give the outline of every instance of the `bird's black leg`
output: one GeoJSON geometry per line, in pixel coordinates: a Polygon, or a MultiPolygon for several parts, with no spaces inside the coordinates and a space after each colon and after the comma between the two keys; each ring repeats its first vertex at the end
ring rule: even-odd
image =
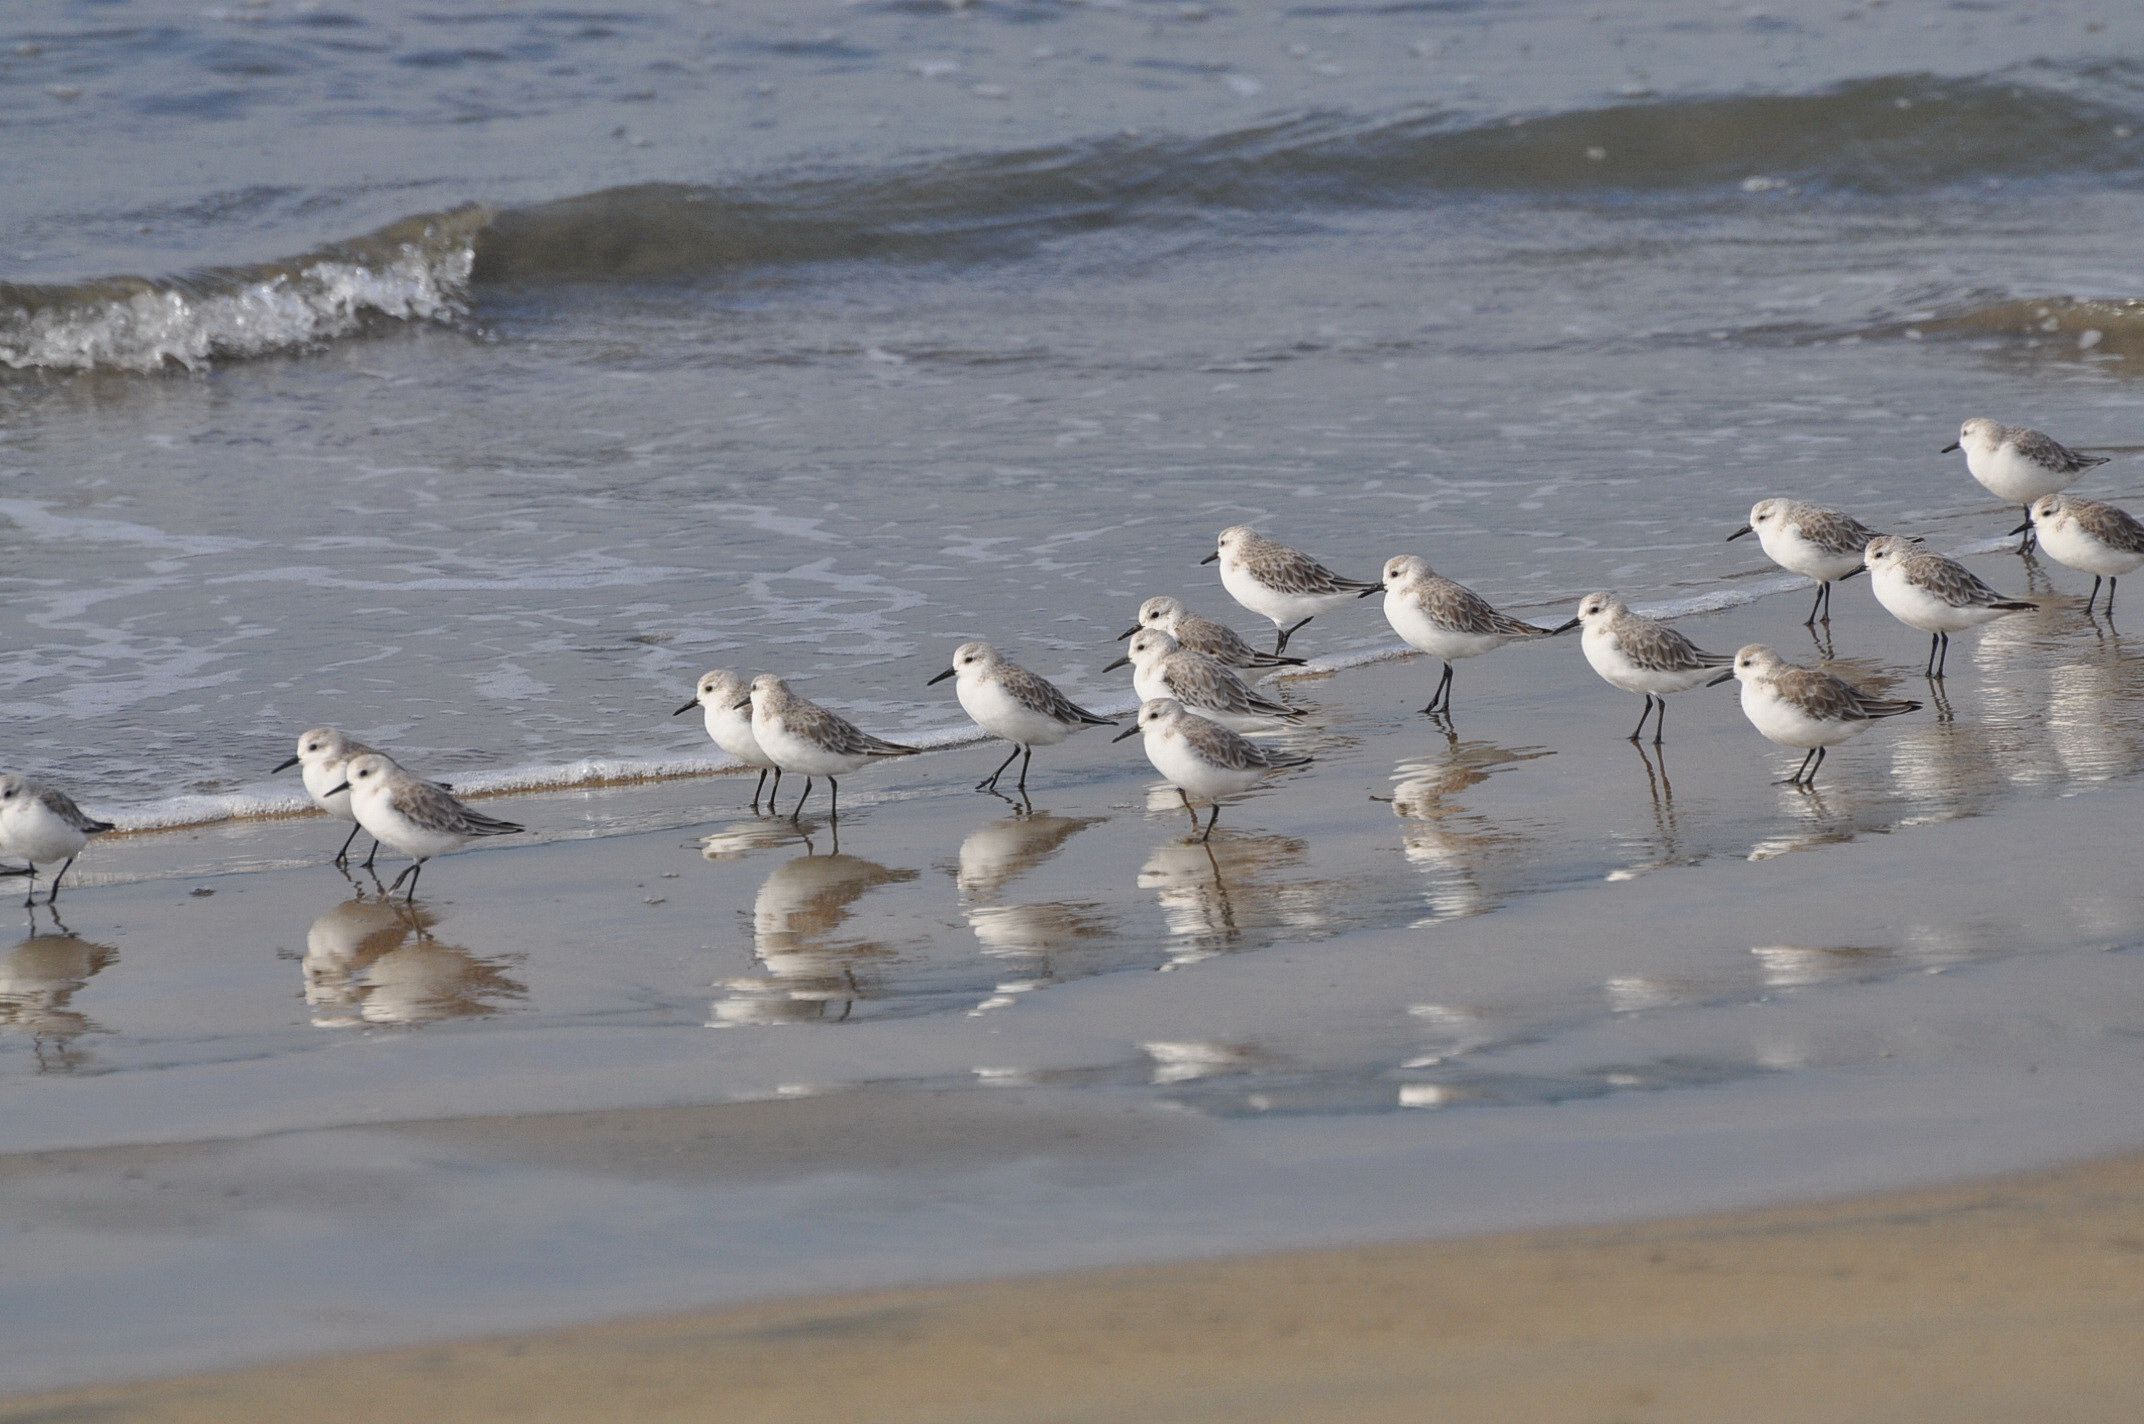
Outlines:
{"type": "Polygon", "coordinates": [[[1805,786],[1813,787],[1816,776],[1828,754],[1828,748],[1820,747],[1815,750],[1815,763],[1809,770],[1804,781],[1805,786]]]}
{"type": "Polygon", "coordinates": [[[829,780],[831,801],[830,814],[830,820],[838,821],[838,779],[830,776],[829,780]]]}
{"type": "Polygon", "coordinates": [[[1002,773],[1020,754],[1021,749],[1016,743],[1012,751],[1005,760],[990,776],[978,783],[975,789],[981,791],[994,789],[1002,773]]]}
{"type": "Polygon", "coordinates": [[[36,879],[36,873],[34,863],[30,863],[27,879],[28,890],[23,903],[25,907],[33,907],[35,903],[34,894],[36,879]]]}
{"type": "Polygon", "coordinates": [[[331,862],[339,867],[347,864],[350,848],[357,836],[362,830],[361,826],[354,824],[352,830],[341,848],[331,862]]]}
{"type": "Polygon", "coordinates": [[[813,786],[813,778],[807,776],[807,783],[803,794],[793,810],[791,819],[793,823],[799,822],[803,806],[811,793],[813,786]]]}
{"type": "Polygon", "coordinates": [[[2085,609],[2088,615],[2092,612],[2102,581],[2101,576],[2095,575],[2094,585],[2088,597],[2085,609]]]}
{"type": "Polygon", "coordinates": [[[55,904],[60,884],[75,858],[69,856],[55,876],[48,892],[47,905],[55,904]]]}
{"type": "Polygon", "coordinates": [[[1824,603],[1825,594],[1829,586],[1827,582],[1820,581],[1809,615],[1805,622],[1805,626],[1812,627],[1817,623],[1824,603]]]}
{"type": "Polygon", "coordinates": [[[1809,767],[1816,754],[1813,749],[1805,754],[1804,760],[1792,775],[1774,784],[1797,786],[1801,784],[1802,777],[1809,767]]]}
{"type": "Polygon", "coordinates": [[[2030,506],[2026,506],[2023,511],[2025,526],[2022,539],[2017,551],[2022,554],[2034,548],[2037,542],[2037,530],[2033,523],[2030,506]]]}
{"type": "Polygon", "coordinates": [[[1217,801],[1213,807],[1203,833],[1199,839],[1202,844],[1208,843],[1218,816],[1219,806],[1217,801]]]}
{"type": "Polygon", "coordinates": [[[1657,747],[1663,745],[1664,739],[1664,716],[1666,703],[1664,697],[1655,698],[1657,710],[1655,720],[1655,735],[1652,743],[1657,747]]]}
{"type": "Polygon", "coordinates": [[[1449,694],[1453,676],[1453,666],[1446,661],[1439,681],[1429,704],[1422,709],[1424,714],[1434,716],[1441,710],[1449,714],[1449,694]]]}
{"type": "Polygon", "coordinates": [[[1187,792],[1179,787],[1179,795],[1190,819],[1191,826],[1194,831],[1198,828],[1198,819],[1194,808],[1189,800],[1187,792]]]}
{"type": "Polygon", "coordinates": [[[1026,791],[1025,781],[1031,763],[1032,753],[1032,747],[1023,748],[1024,757],[1017,787],[1024,795],[1026,791]]]}
{"type": "Polygon", "coordinates": [[[1307,617],[1295,624],[1279,632],[1275,650],[1276,656],[1284,651],[1290,638],[1312,619],[1307,617]]]}
{"type": "Polygon", "coordinates": [[[1930,649],[1924,673],[1931,680],[1936,677],[1935,661],[1941,635],[1932,633],[1930,649]]]}
{"type": "Polygon", "coordinates": [[[425,861],[420,860],[412,863],[409,888],[404,899],[406,904],[413,903],[415,893],[425,861]]]}
{"type": "Polygon", "coordinates": [[[416,869],[418,862],[413,861],[387,885],[387,892],[390,896],[394,890],[400,887],[404,879],[410,877],[416,869]]]}
{"type": "Polygon", "coordinates": [[[759,811],[761,795],[765,788],[769,771],[762,767],[755,787],[755,792],[750,804],[751,809],[756,813],[759,811]]]}
{"type": "Polygon", "coordinates": [[[374,868],[376,858],[381,848],[381,842],[375,836],[372,848],[361,868],[369,871],[374,868]]]}
{"type": "Polygon", "coordinates": [[[1936,678],[1941,681],[1947,674],[1947,659],[1950,637],[1947,632],[1939,635],[1941,649],[1937,665],[1936,678]]]}
{"type": "Polygon", "coordinates": [[[2115,586],[2117,581],[2116,576],[2109,575],[2108,580],[2108,600],[2103,610],[2111,621],[2114,606],[2115,586]]]}
{"type": "Polygon", "coordinates": [[[1652,711],[1654,699],[1652,694],[1645,692],[1643,709],[1640,720],[1633,732],[1628,739],[1635,743],[1641,738],[1646,722],[1652,711]]]}

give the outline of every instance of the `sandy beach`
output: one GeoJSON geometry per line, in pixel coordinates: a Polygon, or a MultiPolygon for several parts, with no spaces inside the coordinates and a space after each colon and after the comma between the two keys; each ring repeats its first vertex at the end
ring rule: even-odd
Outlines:
{"type": "Polygon", "coordinates": [[[0,8],[9,192],[0,220],[0,840],[67,887],[53,906],[0,881],[0,1401],[0,1417],[1563,1419],[2090,1418],[2133,1402],[2144,907],[2134,867],[2144,799],[2143,566],[2086,604],[2094,573],[2016,549],[2021,502],[1960,422],[2030,426],[2078,495],[2144,511],[2136,236],[2144,218],[2144,7],[2101,0],[1764,0],[1318,0],[1294,4],[888,0],[515,7],[436,0],[23,0],[0,8]],[[1290,636],[1288,769],[1223,807],[1209,844],[1135,742],[1096,726],[1035,752],[1026,795],[977,792],[1002,758],[937,674],[978,639],[1102,714],[1136,709],[1119,630],[1162,594],[1268,648],[1297,615],[1201,562],[1242,525],[1362,583],[1402,554],[1549,628],[1607,589],[1722,655],[1754,642],[1916,707],[1831,752],[1809,788],[1723,687],[1676,691],[1657,747],[1568,636],[1523,640],[1457,666],[1448,725],[1422,715],[1440,668],[1403,650],[1381,600],[1339,599],[1290,636]],[[1783,496],[1958,556],[2010,606],[1923,677],[1930,643],[1846,581],[1812,626],[1808,585],[1735,530],[1783,496]],[[285,758],[331,725],[522,829],[433,859],[406,904],[338,847],[285,758]],[[804,817],[768,815],[684,698],[711,669],[768,675],[915,754],[822,783],[804,817]],[[66,871],[65,808],[106,823],[66,871]]]}
{"type": "Polygon", "coordinates": [[[2134,1157],[1963,1187],[1620,1227],[1142,1267],[943,1288],[852,1294],[513,1337],[458,1341],[232,1373],[20,1399],[0,1405],[7,1424],[83,1419],[230,1424],[306,1417],[330,1393],[341,1418],[495,1420],[1031,1421],[1206,1420],[1706,1421],[2129,1421],[2144,1390],[2144,1160],[2134,1157]]]}
{"type": "MultiPolygon", "coordinates": [[[[2144,911],[2121,887],[2144,741],[2132,658],[2059,597],[1955,653],[1948,720],[1902,718],[1832,758],[1815,795],[1770,785],[1792,762],[1749,731],[1727,689],[1677,700],[1665,757],[1622,740],[1632,710],[1562,642],[1466,667],[1455,738],[1418,716],[1426,665],[1406,659],[1294,680],[1288,694],[1320,710],[1299,738],[1318,770],[1227,808],[1209,858],[1130,750],[1092,735],[1038,760],[1032,808],[972,793],[991,751],[958,747],[856,779],[840,829],[739,814],[748,782],[727,775],[487,800],[537,829],[531,841],[438,861],[417,911],[397,911],[319,862],[338,836],[324,820],[245,822],[117,839],[84,861],[82,883],[4,959],[20,1073],[8,1082],[0,1374],[19,1394],[647,1314],[1101,1268],[1289,1250],[1428,1241],[1767,1206],[2045,1167],[2135,1146],[2134,962],[2144,911]],[[2020,886],[2000,868],[2022,837],[2071,846],[2020,886]]],[[[1914,637],[1842,598],[1857,676],[1901,690],[1914,637]]],[[[1714,647],[1775,631],[1784,598],[1687,620],[1714,647]]],[[[1426,1245],[1421,1260],[1480,1260],[1491,1247],[1426,1245]]],[[[1714,1299],[1654,1302],[1728,1320],[1714,1299]]],[[[1514,1384],[1546,1377],[1508,1355],[1514,1384]]]]}

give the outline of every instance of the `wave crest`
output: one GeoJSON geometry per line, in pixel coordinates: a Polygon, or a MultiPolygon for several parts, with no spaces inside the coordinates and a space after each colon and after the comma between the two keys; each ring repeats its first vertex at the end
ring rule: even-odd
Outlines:
{"type": "Polygon", "coordinates": [[[169,279],[118,277],[52,286],[0,284],[0,363],[17,369],[157,371],[172,368],[199,370],[220,359],[298,350],[362,332],[373,321],[451,320],[465,313],[478,233],[490,214],[474,207],[402,220],[373,234],[296,258],[169,279]]]}

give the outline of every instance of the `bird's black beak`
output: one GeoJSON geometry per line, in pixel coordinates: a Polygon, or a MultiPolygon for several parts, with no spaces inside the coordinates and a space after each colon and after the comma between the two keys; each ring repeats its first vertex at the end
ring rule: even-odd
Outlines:
{"type": "Polygon", "coordinates": [[[1745,524],[1727,537],[1728,543],[1754,532],[1753,525],[1745,524]]]}
{"type": "Polygon", "coordinates": [[[1357,595],[1359,599],[1365,599],[1384,592],[1382,585],[1376,587],[1365,589],[1357,595]]]}
{"type": "Polygon", "coordinates": [[[1141,625],[1135,623],[1133,626],[1117,636],[1116,642],[1135,636],[1141,629],[1141,625]]]}
{"type": "Polygon", "coordinates": [[[956,675],[957,669],[950,667],[928,680],[926,686],[934,685],[956,675]]]}
{"type": "Polygon", "coordinates": [[[1706,682],[1708,687],[1721,685],[1735,678],[1735,671],[1731,668],[1706,682]]]}
{"type": "Polygon", "coordinates": [[[1865,565],[1857,567],[1840,577],[1839,581],[1846,581],[1867,572],[1867,566],[1865,565]]]}
{"type": "Polygon", "coordinates": [[[1130,664],[1130,656],[1123,656],[1106,665],[1101,671],[1105,673],[1130,664]]]}
{"type": "Polygon", "coordinates": [[[1552,635],[1561,634],[1579,626],[1582,620],[1574,617],[1551,630],[1552,635]]]}
{"type": "Polygon", "coordinates": [[[350,782],[346,780],[324,794],[327,798],[350,790],[350,782]]]}
{"type": "Polygon", "coordinates": [[[1199,561],[1201,565],[1210,564],[1218,561],[1220,555],[1217,550],[1199,561]]]}
{"type": "Polygon", "coordinates": [[[747,697],[733,704],[733,710],[741,710],[747,708],[751,705],[751,698],[747,697]]]}
{"type": "Polygon", "coordinates": [[[2033,521],[2028,518],[2025,522],[2010,532],[2013,535],[2017,535],[2022,534],[2029,530],[2033,527],[2033,521]]]}
{"type": "Polygon", "coordinates": [[[299,764],[300,758],[295,755],[277,765],[273,770],[274,773],[280,773],[299,764]]]}
{"type": "Polygon", "coordinates": [[[1142,729],[1138,726],[1134,725],[1111,739],[1111,743],[1120,742],[1140,733],[1142,729]]]}
{"type": "Polygon", "coordinates": [[[1960,442],[1954,442],[1942,448],[1939,452],[1945,454],[1956,452],[1962,448],[1960,442]]]}
{"type": "Polygon", "coordinates": [[[681,715],[701,705],[696,697],[677,709],[670,715],[674,716],[681,715]]]}

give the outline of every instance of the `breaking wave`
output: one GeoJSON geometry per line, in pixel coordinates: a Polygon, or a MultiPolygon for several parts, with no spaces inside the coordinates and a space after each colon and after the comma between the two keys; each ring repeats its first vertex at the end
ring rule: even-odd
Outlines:
{"type": "Polygon", "coordinates": [[[534,293],[560,284],[710,280],[826,262],[963,263],[1016,260],[1055,242],[1109,228],[1314,223],[1327,211],[1418,202],[1429,196],[1523,194],[1566,202],[1621,202],[1634,195],[1748,203],[1776,190],[1882,195],[2002,178],[2135,175],[2144,154],[2123,71],[2084,76],[2082,86],[1901,76],[1861,81],[1816,94],[1663,99],[1488,122],[1431,108],[1373,119],[1331,114],[1295,115],[1207,137],[1119,138],[724,185],[652,184],[622,187],[501,211],[475,205],[410,217],[370,235],[281,261],[158,279],[123,277],[45,286],[0,284],[0,365],[26,369],[153,371],[307,349],[397,323],[455,321],[494,288],[534,293]]]}

